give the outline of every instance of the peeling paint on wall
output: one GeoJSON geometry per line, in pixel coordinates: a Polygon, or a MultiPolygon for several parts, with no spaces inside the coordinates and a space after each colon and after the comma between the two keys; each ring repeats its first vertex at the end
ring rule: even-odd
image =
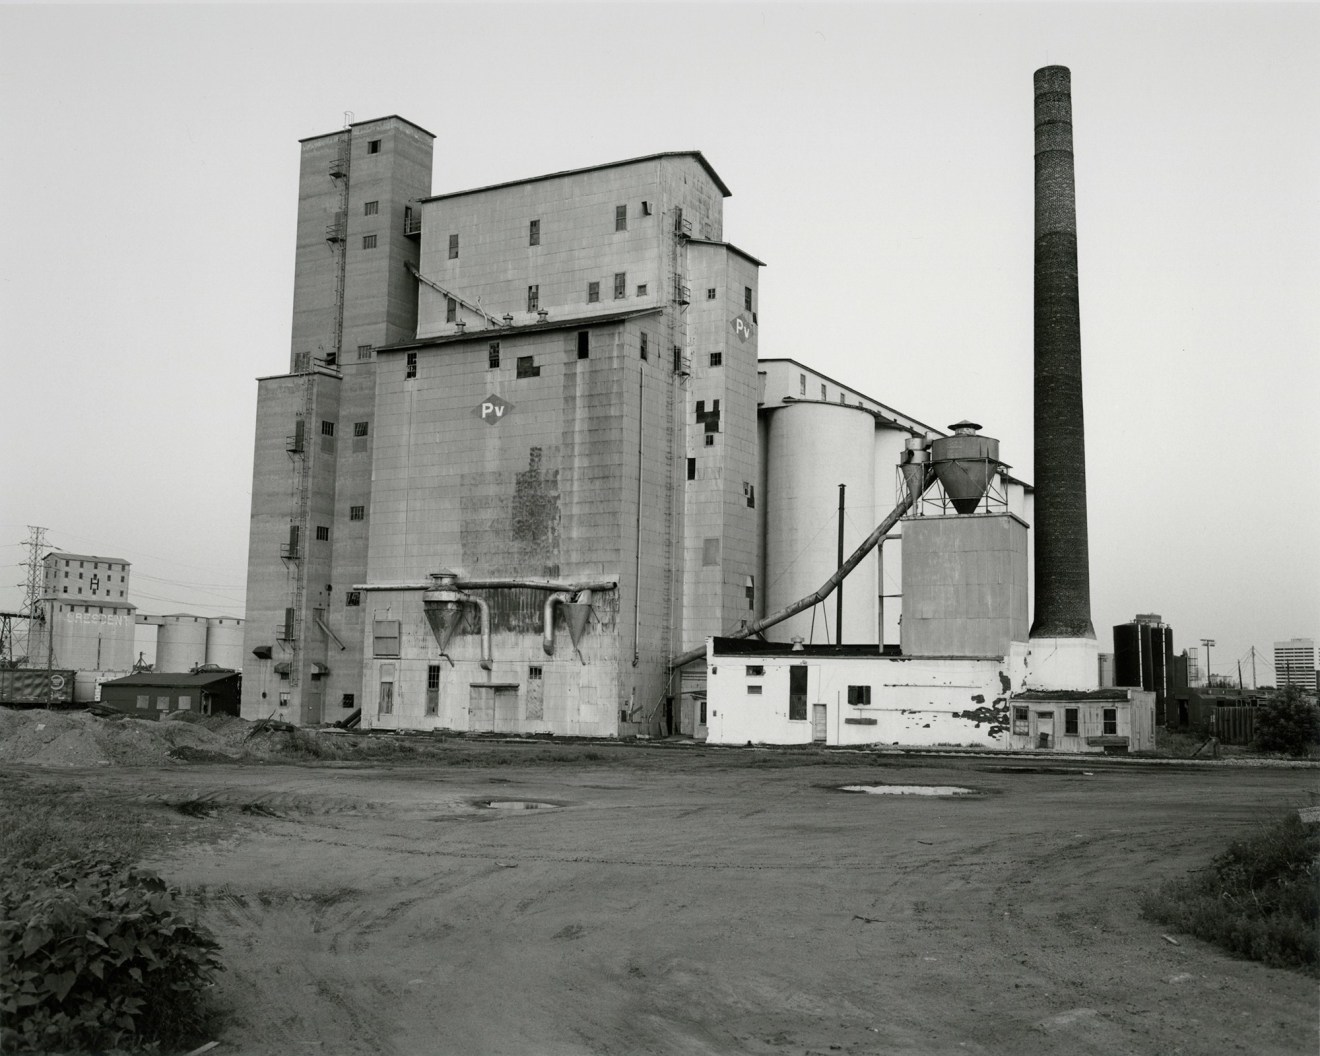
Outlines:
{"type": "Polygon", "coordinates": [[[960,718],[974,723],[978,730],[982,724],[988,725],[987,734],[994,739],[1008,730],[1009,710],[1003,698],[997,698],[992,706],[982,706],[972,710],[966,710],[955,714],[955,718],[960,718]]]}

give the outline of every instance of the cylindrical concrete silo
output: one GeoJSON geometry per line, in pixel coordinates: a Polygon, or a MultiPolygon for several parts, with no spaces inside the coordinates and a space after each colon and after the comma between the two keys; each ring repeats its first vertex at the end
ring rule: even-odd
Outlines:
{"type": "MultiPolygon", "coordinates": [[[[838,567],[838,485],[845,485],[844,557],[850,555],[892,505],[885,496],[884,510],[877,513],[873,459],[875,425],[871,413],[841,404],[802,402],[776,409],[770,417],[766,486],[765,584],[766,612],[773,612],[815,592],[838,567]]],[[[843,642],[851,644],[877,642],[877,587],[875,560],[863,561],[844,581],[843,642]]],[[[826,602],[766,630],[770,639],[786,643],[796,636],[818,644],[838,641],[833,595],[826,602]]]]}
{"type": "Polygon", "coordinates": [[[206,662],[207,618],[184,614],[175,614],[162,617],[157,640],[156,661],[153,669],[158,672],[187,672],[206,662]]]}
{"type": "Polygon", "coordinates": [[[205,664],[241,671],[243,655],[243,620],[231,617],[214,617],[207,620],[205,655],[205,664]]]}

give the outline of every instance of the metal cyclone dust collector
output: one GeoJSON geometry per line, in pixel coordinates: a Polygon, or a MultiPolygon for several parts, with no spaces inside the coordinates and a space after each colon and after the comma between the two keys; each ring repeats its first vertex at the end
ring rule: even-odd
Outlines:
{"type": "Polygon", "coordinates": [[[1067,67],[1051,66],[1035,71],[1035,239],[1034,328],[1035,598],[1032,638],[1095,639],[1090,603],[1085,460],[1070,77],[1067,67]]]}

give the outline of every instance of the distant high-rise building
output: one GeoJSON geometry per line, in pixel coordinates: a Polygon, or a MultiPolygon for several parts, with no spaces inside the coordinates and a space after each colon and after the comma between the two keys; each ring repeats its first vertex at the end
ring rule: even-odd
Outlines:
{"type": "Polygon", "coordinates": [[[1314,638],[1295,638],[1276,642],[1273,648],[1276,683],[1279,687],[1294,686],[1312,690],[1320,688],[1320,679],[1317,675],[1316,646],[1314,638]]]}

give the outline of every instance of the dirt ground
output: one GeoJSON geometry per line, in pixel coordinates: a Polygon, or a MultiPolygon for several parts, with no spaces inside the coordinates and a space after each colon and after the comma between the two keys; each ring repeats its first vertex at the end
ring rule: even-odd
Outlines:
{"type": "Polygon", "coordinates": [[[225,949],[219,999],[230,1015],[215,1055],[320,1054],[584,1056],[588,1054],[1225,1054],[1296,1054],[1317,1052],[1315,980],[1233,958],[1184,935],[1172,942],[1137,914],[1136,896],[1150,885],[1198,866],[1264,821],[1312,802],[1320,786],[1318,769],[1119,765],[1115,763],[614,746],[568,752],[495,745],[463,748],[462,764],[174,765],[43,770],[41,781],[152,802],[203,820],[214,838],[149,865],[196,895],[225,949]],[[965,786],[976,794],[957,798],[857,795],[836,790],[848,783],[965,786]]]}

